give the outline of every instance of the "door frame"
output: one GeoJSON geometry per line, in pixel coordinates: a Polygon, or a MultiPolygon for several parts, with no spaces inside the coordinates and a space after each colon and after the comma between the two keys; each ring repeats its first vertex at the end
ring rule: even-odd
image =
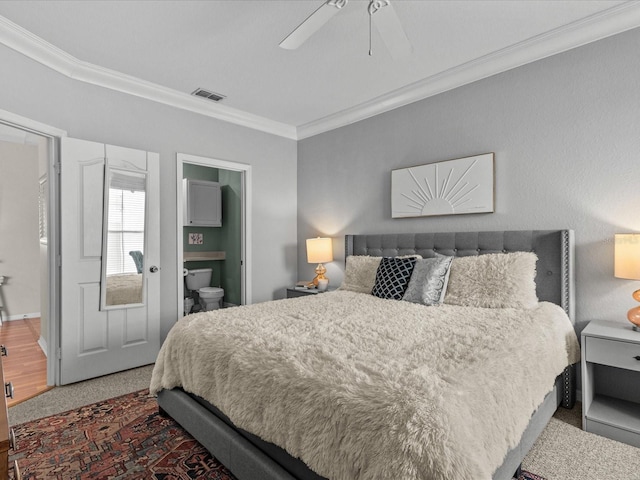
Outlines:
{"type": "Polygon", "coordinates": [[[176,172],[176,184],[177,192],[176,196],[177,214],[177,272],[178,276],[177,301],[177,319],[184,317],[184,284],[181,280],[184,267],[183,254],[183,211],[184,205],[182,188],[183,167],[185,163],[238,172],[242,174],[241,210],[242,214],[241,225],[241,304],[247,305],[252,303],[252,277],[251,270],[252,260],[251,256],[252,196],[252,165],[224,160],[181,153],[177,153],[176,172]]]}
{"type": "Polygon", "coordinates": [[[59,343],[60,335],[60,234],[59,182],[60,178],[60,138],[67,137],[67,132],[58,128],[50,126],[22,116],[0,109],[0,123],[48,138],[48,163],[47,174],[49,191],[47,217],[47,242],[48,284],[49,288],[48,297],[49,303],[47,311],[48,325],[48,338],[46,343],[47,369],[47,385],[59,385],[60,379],[59,343]]]}

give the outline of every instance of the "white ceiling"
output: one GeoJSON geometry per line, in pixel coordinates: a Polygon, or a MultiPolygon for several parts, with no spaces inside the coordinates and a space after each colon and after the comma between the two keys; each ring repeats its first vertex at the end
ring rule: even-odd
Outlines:
{"type": "Polygon", "coordinates": [[[369,56],[368,0],[353,0],[296,51],[280,49],[278,43],[322,4],[324,0],[138,1],[11,1],[5,0],[0,2],[0,41],[71,77],[124,91],[293,138],[302,138],[351,122],[640,25],[640,2],[581,0],[432,0],[391,0],[414,50],[404,59],[392,59],[374,28],[372,40],[373,56],[369,56]],[[198,86],[227,96],[220,104],[187,96],[198,86]],[[119,85],[111,71],[125,75],[119,85]]]}

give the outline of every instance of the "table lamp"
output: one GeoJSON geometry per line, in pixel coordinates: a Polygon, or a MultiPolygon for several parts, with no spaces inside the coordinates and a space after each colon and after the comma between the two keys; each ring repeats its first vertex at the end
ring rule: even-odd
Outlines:
{"type": "MultiPolygon", "coordinates": [[[[618,278],[640,280],[640,234],[615,234],[615,267],[614,276],[618,278]]],[[[636,306],[628,311],[627,316],[628,320],[634,325],[633,329],[640,332],[640,306],[636,306]]],[[[638,289],[632,295],[635,300],[640,302],[640,289],[638,289]]]]}
{"type": "Polygon", "coordinates": [[[316,276],[307,286],[311,288],[318,286],[319,280],[327,280],[327,285],[329,280],[325,277],[326,269],[322,263],[333,261],[333,255],[332,242],[331,238],[319,238],[309,239],[306,240],[307,254],[307,259],[308,263],[316,263],[318,264],[315,270],[316,276]]]}

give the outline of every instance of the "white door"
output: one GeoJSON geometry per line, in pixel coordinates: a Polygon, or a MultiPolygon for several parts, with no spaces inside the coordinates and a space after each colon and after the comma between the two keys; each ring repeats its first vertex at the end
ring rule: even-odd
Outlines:
{"type": "Polygon", "coordinates": [[[66,384],[153,363],[160,348],[159,277],[159,154],[62,137],[61,146],[60,204],[61,208],[61,293],[60,356],[60,384],[66,384]],[[143,305],[130,308],[100,309],[102,257],[104,179],[107,160],[110,167],[132,168],[146,172],[146,220],[143,265],[143,305]]]}

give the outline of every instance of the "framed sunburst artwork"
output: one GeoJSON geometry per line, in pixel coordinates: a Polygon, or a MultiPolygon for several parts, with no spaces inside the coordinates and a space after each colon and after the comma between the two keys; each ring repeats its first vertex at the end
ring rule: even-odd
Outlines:
{"type": "Polygon", "coordinates": [[[394,170],[391,173],[391,209],[393,218],[494,212],[494,153],[480,155],[394,170]]]}

